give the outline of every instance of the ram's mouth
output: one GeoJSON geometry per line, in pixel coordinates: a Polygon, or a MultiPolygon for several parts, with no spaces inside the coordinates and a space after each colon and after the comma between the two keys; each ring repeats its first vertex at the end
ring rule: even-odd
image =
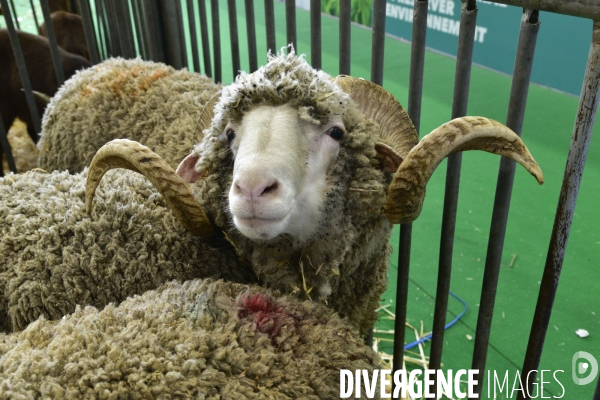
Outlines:
{"type": "Polygon", "coordinates": [[[289,214],[287,214],[281,218],[264,218],[254,217],[246,218],[234,216],[233,221],[237,229],[245,236],[251,239],[258,240],[268,240],[273,238],[282,233],[287,225],[287,222],[289,218],[289,214]]]}

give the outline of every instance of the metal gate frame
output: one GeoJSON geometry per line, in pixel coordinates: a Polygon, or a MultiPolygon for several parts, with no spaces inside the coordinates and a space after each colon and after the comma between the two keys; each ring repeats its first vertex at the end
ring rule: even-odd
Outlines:
{"type": "MultiPolygon", "coordinates": [[[[524,8],[519,37],[506,124],[520,136],[523,122],[539,24],[539,11],[547,11],[594,20],[589,56],[552,232],[521,375],[536,373],[540,360],[556,293],[599,100],[600,80],[600,3],[596,0],[489,0],[493,2],[524,8]]],[[[210,56],[206,5],[204,1],[185,0],[189,19],[184,22],[181,1],[163,0],[77,0],[83,18],[90,55],[95,65],[110,54],[134,58],[138,53],[145,59],[164,62],[181,69],[188,61],[184,46],[184,28],[191,32],[194,69],[200,70],[195,18],[199,16],[205,74],[220,82],[222,74],[218,0],[211,0],[213,63],[210,56]]],[[[472,363],[472,369],[485,370],[491,325],[515,169],[515,162],[503,156],[500,163],[488,245],[472,363]]],[[[448,158],[436,299],[429,367],[433,369],[440,369],[451,271],[462,155],[458,153],[448,158]]],[[[477,14],[476,0],[462,0],[452,118],[466,115],[477,14]]],[[[420,123],[428,6],[428,0],[415,0],[410,69],[408,112],[418,132],[420,123]]],[[[403,224],[400,229],[394,353],[394,372],[402,368],[412,228],[411,224],[403,224]]],[[[383,66],[386,0],[373,0],[373,19],[371,81],[381,85],[383,81],[383,66]]],[[[8,0],[0,0],[29,106],[40,131],[39,122],[25,64],[15,30],[8,0]]],[[[339,30],[340,34],[339,74],[348,74],[350,70],[350,2],[342,0],[340,4],[339,30]]],[[[321,15],[320,0],[311,0],[311,62],[314,68],[321,68],[321,15]]],[[[254,8],[254,0],[244,0],[251,71],[258,68],[254,8]]],[[[236,0],[227,0],[234,77],[240,67],[240,46],[236,15],[236,0]]],[[[42,0],[42,11],[52,46],[52,55],[59,83],[64,81],[47,2],[42,0]]],[[[270,50],[276,51],[273,0],[264,0],[267,45],[270,50]]],[[[286,0],[286,42],[296,44],[296,1],[286,0]]],[[[15,168],[6,137],[6,128],[0,120],[0,136],[11,170],[15,168]]],[[[600,400],[600,379],[592,399],[600,400]]],[[[483,383],[480,379],[475,393],[481,393],[483,383]]],[[[521,390],[518,399],[524,399],[528,396],[521,390]]],[[[530,379],[529,390],[536,379],[530,379]]]]}

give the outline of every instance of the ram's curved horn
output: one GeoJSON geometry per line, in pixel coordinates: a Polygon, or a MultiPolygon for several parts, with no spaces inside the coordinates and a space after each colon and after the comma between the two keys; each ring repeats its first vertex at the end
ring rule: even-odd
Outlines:
{"type": "Polygon", "coordinates": [[[380,86],[372,82],[344,75],[341,75],[335,78],[335,82],[353,99],[365,116],[379,123],[380,129],[379,135],[382,139],[386,139],[395,151],[404,159],[412,148],[418,143],[418,135],[414,126],[410,118],[407,113],[398,101],[387,91],[380,86]]]}
{"type": "Polygon", "coordinates": [[[523,142],[514,132],[504,125],[496,121],[481,117],[465,117],[455,119],[439,127],[423,138],[410,152],[399,167],[390,186],[385,206],[386,214],[391,223],[406,223],[415,220],[420,214],[425,194],[425,188],[428,181],[435,169],[444,158],[456,152],[467,150],[481,150],[509,157],[522,165],[542,184],[544,180],[542,172],[523,142]]]}
{"type": "MultiPolygon", "coordinates": [[[[212,122],[214,115],[214,108],[216,104],[220,99],[222,93],[219,91],[209,99],[209,100],[204,106],[198,119],[198,125],[201,135],[204,130],[209,128],[212,122]]],[[[200,138],[196,138],[195,142],[197,143],[200,142],[200,138]]]]}
{"type": "Polygon", "coordinates": [[[92,211],[94,194],[103,175],[109,170],[115,168],[124,168],[132,170],[147,177],[163,196],[168,206],[186,229],[199,236],[209,236],[213,234],[214,230],[202,207],[184,182],[162,158],[140,143],[124,139],[116,139],[104,145],[98,150],[91,163],[86,184],[86,210],[88,214],[92,211]]]}

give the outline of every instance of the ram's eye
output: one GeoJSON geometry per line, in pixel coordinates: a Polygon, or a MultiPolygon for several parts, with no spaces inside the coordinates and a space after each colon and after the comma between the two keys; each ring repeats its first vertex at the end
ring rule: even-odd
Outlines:
{"type": "Polygon", "coordinates": [[[236,134],[234,130],[232,129],[228,129],[226,132],[226,136],[228,141],[231,142],[235,139],[236,134]]]}
{"type": "Polygon", "coordinates": [[[345,132],[344,131],[342,128],[335,126],[330,128],[326,131],[326,132],[331,138],[337,141],[341,140],[345,132]]]}

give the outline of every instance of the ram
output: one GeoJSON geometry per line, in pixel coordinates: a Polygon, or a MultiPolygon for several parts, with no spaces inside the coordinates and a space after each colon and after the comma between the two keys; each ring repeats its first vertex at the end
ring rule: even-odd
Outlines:
{"type": "MultiPolygon", "coordinates": [[[[0,115],[7,130],[17,117],[27,124],[28,134],[36,144],[40,133],[35,131],[31,115],[26,100],[17,66],[15,60],[7,29],[0,29],[0,81],[0,115]]],[[[57,90],[58,85],[52,61],[49,42],[46,38],[17,30],[17,34],[22,50],[30,80],[33,90],[52,97],[57,90]]],[[[59,49],[61,61],[66,78],[70,77],[78,70],[92,66],[86,59],[59,49]]],[[[46,104],[37,103],[38,111],[41,115],[46,104]]],[[[3,154],[0,147],[0,163],[3,154]]],[[[0,169],[0,176],[4,173],[0,169]]]]}
{"type": "Polygon", "coordinates": [[[154,259],[194,265],[199,271],[194,277],[214,276],[226,264],[231,275],[238,270],[239,282],[256,282],[275,291],[327,304],[365,336],[375,320],[379,297],[387,285],[388,243],[392,223],[408,222],[419,216],[428,179],[444,157],[456,151],[478,148],[517,159],[541,182],[541,171],[518,136],[501,124],[481,117],[466,117],[443,125],[418,143],[416,132],[402,106],[378,85],[348,77],[333,78],[323,72],[312,69],[304,59],[292,53],[275,57],[253,74],[240,74],[233,85],[227,86],[206,105],[194,129],[204,134],[191,154],[181,162],[176,172],[150,150],[129,140],[116,140],[100,148],[89,170],[67,179],[67,175],[31,173],[15,182],[4,179],[0,196],[12,201],[0,204],[1,224],[0,259],[6,260],[0,293],[8,294],[0,308],[9,315],[13,330],[21,329],[40,315],[55,319],[74,310],[76,304],[90,304],[91,299],[96,307],[141,292],[168,279],[154,259]],[[94,192],[104,173],[115,165],[143,172],[156,185],[162,197],[131,173],[111,174],[93,201],[94,192]],[[173,215],[165,209],[167,204],[186,228],[206,239],[177,239],[186,233],[174,228],[173,215]],[[207,240],[216,240],[218,245],[204,248],[212,256],[202,264],[202,248],[186,256],[186,246],[199,246],[207,240]],[[145,242],[164,237],[178,244],[177,251],[145,242]],[[35,197],[34,193],[53,193],[60,192],[56,200],[35,197]],[[83,181],[88,178],[86,200],[87,216],[84,209],[83,181]]]}
{"type": "Polygon", "coordinates": [[[132,59],[112,58],[78,74],[66,82],[56,94],[48,106],[42,122],[42,132],[38,147],[40,151],[39,167],[47,171],[68,170],[72,173],[79,172],[89,165],[96,151],[110,140],[118,138],[129,138],[150,147],[175,168],[200,138],[197,121],[203,107],[222,87],[205,76],[184,70],[176,70],[164,64],[132,59]]]}

